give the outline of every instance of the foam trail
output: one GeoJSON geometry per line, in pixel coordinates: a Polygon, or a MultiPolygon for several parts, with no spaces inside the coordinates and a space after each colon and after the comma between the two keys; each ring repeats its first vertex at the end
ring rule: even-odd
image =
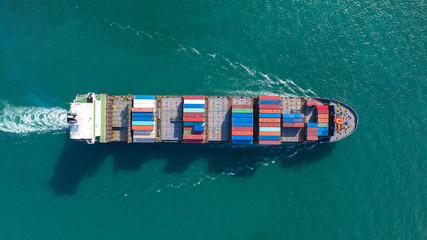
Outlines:
{"type": "Polygon", "coordinates": [[[17,107],[7,104],[5,104],[3,109],[0,112],[0,131],[18,134],[40,133],[44,133],[54,131],[66,129],[68,126],[66,119],[66,115],[67,111],[63,109],[55,107],[54,108],[32,107],[25,107],[21,106],[17,107]]]}

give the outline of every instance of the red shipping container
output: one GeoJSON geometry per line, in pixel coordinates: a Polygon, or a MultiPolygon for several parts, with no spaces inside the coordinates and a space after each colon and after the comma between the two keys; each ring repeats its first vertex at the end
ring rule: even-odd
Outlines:
{"type": "Polygon", "coordinates": [[[316,132],[307,132],[307,136],[316,136],[319,134],[316,132]]]}
{"type": "Polygon", "coordinates": [[[318,136],[307,136],[307,140],[312,141],[317,141],[318,140],[318,136]]]}
{"type": "Polygon", "coordinates": [[[280,127],[280,123],[279,122],[277,123],[259,123],[259,126],[262,127],[280,127]]]}
{"type": "Polygon", "coordinates": [[[193,130],[193,126],[184,126],[184,130],[193,130]]]}
{"type": "Polygon", "coordinates": [[[286,127],[294,127],[294,123],[283,123],[283,125],[281,126],[286,127]]]}
{"type": "Polygon", "coordinates": [[[281,136],[281,132],[264,132],[262,131],[258,133],[260,134],[258,135],[263,136],[281,136]]]}
{"type": "Polygon", "coordinates": [[[262,109],[281,109],[281,105],[277,104],[279,105],[274,105],[270,104],[272,105],[259,105],[259,108],[262,109]]]}
{"type": "Polygon", "coordinates": [[[232,127],[232,131],[253,131],[253,127],[232,127]]]}
{"type": "Polygon", "coordinates": [[[132,108],[132,112],[154,112],[154,108],[132,108]]]}
{"type": "Polygon", "coordinates": [[[260,118],[259,121],[261,123],[280,123],[281,119],[280,121],[280,118],[260,118]]]}
{"type": "Polygon", "coordinates": [[[269,140],[271,141],[265,140],[261,140],[263,141],[259,141],[259,144],[264,145],[280,145],[281,143],[280,139],[279,141],[273,141],[269,140]]]}
{"type": "Polygon", "coordinates": [[[204,117],[184,117],[183,121],[186,122],[204,122],[204,117]]]}
{"type": "Polygon", "coordinates": [[[260,109],[260,111],[258,112],[263,113],[281,113],[281,110],[279,109],[260,109]]]}
{"type": "Polygon", "coordinates": [[[307,127],[307,131],[310,132],[318,132],[318,128],[316,127],[307,127]]]}
{"type": "Polygon", "coordinates": [[[201,95],[184,95],[183,98],[189,100],[189,99],[200,100],[204,100],[205,98],[205,96],[201,95]]]}
{"type": "Polygon", "coordinates": [[[318,105],[318,101],[311,100],[313,101],[309,101],[305,102],[307,103],[307,106],[317,106],[318,105]]]}
{"type": "Polygon", "coordinates": [[[318,123],[328,123],[329,121],[329,119],[324,118],[320,118],[319,120],[318,118],[318,123]]]}
{"type": "Polygon", "coordinates": [[[281,100],[281,96],[261,96],[260,95],[259,100],[281,100]]]}
{"type": "Polygon", "coordinates": [[[248,109],[253,108],[253,105],[232,105],[232,108],[235,109],[248,109]]]}
{"type": "Polygon", "coordinates": [[[304,127],[304,123],[293,123],[293,127],[298,127],[299,128],[304,127]]]}
{"type": "Polygon", "coordinates": [[[328,106],[324,105],[318,105],[317,108],[319,110],[327,110],[328,108],[328,106]]]}
{"type": "Polygon", "coordinates": [[[329,110],[327,109],[318,109],[317,112],[323,114],[328,114],[329,112],[329,110]]]}
{"type": "Polygon", "coordinates": [[[190,143],[203,144],[204,142],[204,140],[184,140],[183,143],[190,143]]]}
{"type": "Polygon", "coordinates": [[[204,138],[204,134],[196,134],[194,135],[183,135],[183,139],[186,140],[203,140],[204,138]]]}
{"type": "Polygon", "coordinates": [[[154,126],[139,126],[133,125],[132,128],[132,130],[153,130],[154,128],[154,126]]]}
{"type": "Polygon", "coordinates": [[[242,136],[240,135],[247,136],[251,136],[253,135],[253,131],[232,131],[232,135],[239,136],[239,135],[242,136]]]}
{"type": "Polygon", "coordinates": [[[204,113],[185,113],[183,114],[184,118],[187,117],[191,117],[204,118],[204,113]]]}

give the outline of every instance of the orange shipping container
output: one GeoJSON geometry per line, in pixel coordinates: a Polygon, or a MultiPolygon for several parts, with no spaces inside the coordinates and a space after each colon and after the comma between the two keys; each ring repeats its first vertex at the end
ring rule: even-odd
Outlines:
{"type": "Polygon", "coordinates": [[[154,108],[132,108],[132,112],[154,112],[154,108]]]}
{"type": "Polygon", "coordinates": [[[280,118],[260,118],[259,121],[261,123],[280,123],[281,119],[280,121],[280,118]]]}
{"type": "Polygon", "coordinates": [[[280,113],[281,110],[279,109],[260,109],[260,113],[280,113]]]}
{"type": "Polygon", "coordinates": [[[262,127],[280,127],[280,123],[259,123],[259,126],[262,127]]]}
{"type": "Polygon", "coordinates": [[[259,135],[262,136],[281,136],[281,133],[279,132],[259,132],[259,135]]]}
{"type": "Polygon", "coordinates": [[[251,135],[251,136],[253,135],[253,131],[232,131],[232,135],[251,135]]]}
{"type": "Polygon", "coordinates": [[[318,114],[317,117],[318,119],[323,118],[328,118],[328,114],[318,114]]]}
{"type": "Polygon", "coordinates": [[[318,123],[327,123],[330,121],[328,119],[320,118],[322,119],[318,119],[318,123]]]}
{"type": "Polygon", "coordinates": [[[154,128],[154,126],[139,126],[133,125],[132,128],[132,130],[153,130],[154,128]]]}
{"type": "Polygon", "coordinates": [[[267,105],[259,105],[259,108],[262,109],[281,109],[281,105],[277,105],[269,104],[267,105]]]}

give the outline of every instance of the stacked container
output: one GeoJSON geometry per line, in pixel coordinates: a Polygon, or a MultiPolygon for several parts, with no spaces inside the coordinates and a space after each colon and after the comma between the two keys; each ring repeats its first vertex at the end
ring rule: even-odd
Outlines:
{"type": "Polygon", "coordinates": [[[232,143],[237,144],[253,144],[253,103],[249,104],[236,104],[232,105],[232,143]]]}
{"type": "Polygon", "coordinates": [[[281,123],[280,119],[281,111],[281,96],[260,96],[259,99],[259,144],[267,145],[265,144],[273,145],[277,145],[281,144],[281,123]]]}
{"type": "Polygon", "coordinates": [[[315,107],[317,108],[317,113],[318,129],[318,136],[329,136],[328,131],[329,113],[328,106],[324,105],[319,105],[315,107]]]}
{"type": "Polygon", "coordinates": [[[318,139],[318,123],[307,123],[306,139],[309,141],[317,141],[318,139]]]}
{"type": "Polygon", "coordinates": [[[205,141],[205,96],[184,96],[183,117],[184,126],[183,143],[204,143],[205,141]]]}
{"type": "Polygon", "coordinates": [[[156,115],[156,96],[152,95],[134,95],[133,105],[132,112],[132,122],[133,138],[133,142],[146,143],[154,143],[156,138],[156,123],[155,119],[156,115]]]}
{"type": "Polygon", "coordinates": [[[283,114],[283,122],[282,126],[285,127],[294,127],[299,128],[304,127],[304,115],[302,114],[283,114]]]}

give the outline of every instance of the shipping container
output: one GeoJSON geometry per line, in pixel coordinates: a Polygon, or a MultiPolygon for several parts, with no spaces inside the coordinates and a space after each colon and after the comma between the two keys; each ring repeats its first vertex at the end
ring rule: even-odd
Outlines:
{"type": "Polygon", "coordinates": [[[280,118],[260,118],[259,121],[261,123],[279,123],[281,122],[280,118]]]}
{"type": "Polygon", "coordinates": [[[274,123],[267,123],[263,122],[265,123],[259,123],[259,126],[262,127],[280,127],[280,122],[274,123]]]}
{"type": "Polygon", "coordinates": [[[280,114],[281,110],[279,109],[260,109],[259,112],[262,113],[274,113],[278,114],[276,113],[280,114]]]}
{"type": "Polygon", "coordinates": [[[329,119],[322,118],[317,120],[319,121],[317,122],[322,123],[328,123],[329,121],[329,119]]]}
{"type": "Polygon", "coordinates": [[[136,108],[155,108],[156,105],[154,104],[134,104],[133,107],[136,108]]]}
{"type": "Polygon", "coordinates": [[[195,128],[192,126],[184,126],[183,129],[186,130],[192,130],[195,128]]]}
{"type": "Polygon", "coordinates": [[[202,100],[200,99],[204,100],[205,98],[205,96],[201,95],[185,95],[183,96],[184,100],[191,100],[189,99],[202,100]]]}
{"type": "Polygon", "coordinates": [[[253,140],[253,136],[232,136],[232,140],[253,140]]]}
{"type": "Polygon", "coordinates": [[[204,134],[198,134],[190,135],[184,134],[183,137],[184,140],[203,140],[204,138],[204,134]]]}
{"type": "Polygon", "coordinates": [[[253,122],[236,122],[231,125],[234,127],[251,127],[253,126],[253,122]]]}
{"type": "Polygon", "coordinates": [[[294,122],[294,118],[283,118],[282,122],[283,120],[283,123],[293,123],[294,122]]]}
{"type": "Polygon", "coordinates": [[[281,109],[281,105],[259,105],[259,108],[262,109],[281,109]]]}
{"type": "Polygon", "coordinates": [[[253,109],[234,109],[233,107],[232,112],[233,113],[253,113],[253,109]]]}
{"type": "Polygon", "coordinates": [[[293,127],[295,127],[299,128],[304,127],[304,123],[303,122],[301,123],[293,123],[293,127]]]}
{"type": "Polygon", "coordinates": [[[276,141],[280,141],[280,138],[282,137],[278,136],[261,136],[263,135],[259,136],[259,140],[261,141],[265,140],[276,141]]]}
{"type": "Polygon", "coordinates": [[[294,127],[294,123],[288,122],[283,122],[282,125],[284,127],[294,127]]]}
{"type": "Polygon", "coordinates": [[[133,119],[131,120],[136,121],[154,121],[154,117],[138,117],[136,116],[131,118],[133,119]]]}
{"type": "Polygon", "coordinates": [[[184,104],[184,108],[205,108],[205,104],[184,104]]]}
{"type": "Polygon", "coordinates": [[[281,100],[260,100],[259,103],[261,105],[277,105],[281,104],[281,100]]]}
{"type": "Polygon", "coordinates": [[[202,140],[183,140],[183,143],[187,144],[191,143],[189,144],[203,144],[204,142],[203,138],[202,140]]]}
{"type": "Polygon", "coordinates": [[[259,96],[259,100],[279,100],[279,101],[281,100],[281,96],[259,96]]]}
{"type": "Polygon", "coordinates": [[[280,130],[280,127],[259,127],[260,132],[261,131],[276,132],[280,132],[281,128],[280,130]]]}
{"type": "Polygon", "coordinates": [[[184,104],[205,104],[205,100],[190,100],[184,99],[184,104]]]}
{"type": "Polygon", "coordinates": [[[232,140],[232,142],[230,143],[235,144],[251,144],[254,142],[251,140],[232,140]]]}
{"type": "Polygon", "coordinates": [[[253,127],[237,127],[233,126],[232,129],[233,133],[235,131],[253,131],[253,127]]]}
{"type": "Polygon", "coordinates": [[[318,136],[307,136],[307,140],[312,141],[317,141],[318,140],[318,136]]]}
{"type": "Polygon", "coordinates": [[[259,141],[259,144],[264,145],[280,145],[281,143],[280,139],[279,141],[263,140],[264,141],[259,141]]]}
{"type": "Polygon", "coordinates": [[[185,113],[204,113],[205,111],[205,109],[201,108],[184,108],[183,111],[185,113]]]}
{"type": "Polygon", "coordinates": [[[266,132],[262,131],[258,133],[260,134],[258,135],[263,136],[281,136],[281,132],[277,131],[278,132],[266,132]]]}
{"type": "Polygon", "coordinates": [[[328,128],[328,123],[318,123],[318,128],[328,128]]]}
{"type": "Polygon", "coordinates": [[[194,131],[197,132],[203,132],[204,130],[204,126],[194,126],[194,131]]]}
{"type": "Polygon", "coordinates": [[[151,139],[137,138],[133,138],[133,142],[136,143],[154,143],[156,142],[155,139],[151,139]]]}
{"type": "Polygon", "coordinates": [[[154,122],[152,121],[132,121],[132,125],[139,126],[153,126],[154,124],[154,122]]]}
{"type": "Polygon", "coordinates": [[[133,133],[135,135],[150,135],[155,132],[154,131],[154,130],[134,130],[133,133]]]}
{"type": "Polygon", "coordinates": [[[262,118],[280,118],[280,114],[273,114],[261,113],[259,117],[262,118]]]}
{"type": "Polygon", "coordinates": [[[156,100],[146,99],[134,99],[134,104],[154,104],[152,105],[156,104],[156,100]]]}
{"type": "Polygon", "coordinates": [[[192,113],[186,112],[188,113],[183,113],[183,116],[186,117],[193,117],[204,118],[205,116],[205,114],[203,113],[192,113]]]}
{"type": "Polygon", "coordinates": [[[309,136],[317,136],[318,134],[318,132],[307,132],[306,135],[309,136]]]}
{"type": "Polygon", "coordinates": [[[253,118],[232,118],[232,122],[233,124],[237,122],[253,122],[253,118]]]}
{"type": "Polygon", "coordinates": [[[154,126],[139,126],[133,125],[132,128],[132,130],[153,130],[154,128],[154,126]]]}
{"type": "Polygon", "coordinates": [[[232,131],[232,136],[236,136],[240,135],[251,136],[253,135],[253,131],[232,131]]]}
{"type": "Polygon", "coordinates": [[[154,112],[154,108],[132,108],[132,112],[154,112]]]}
{"type": "Polygon", "coordinates": [[[251,113],[232,113],[232,118],[252,118],[253,116],[253,114],[251,113]]]}
{"type": "Polygon", "coordinates": [[[318,110],[322,109],[323,110],[328,109],[328,106],[324,105],[318,105],[317,108],[318,110]]]}
{"type": "Polygon", "coordinates": [[[316,123],[307,123],[307,127],[310,128],[317,128],[318,126],[318,124],[316,123]]]}
{"type": "Polygon", "coordinates": [[[253,105],[246,105],[238,104],[240,105],[235,104],[237,105],[232,105],[232,108],[235,109],[252,109],[253,107],[253,105]]]}
{"type": "Polygon", "coordinates": [[[304,121],[304,119],[300,118],[294,118],[293,121],[295,123],[303,123],[304,121]]]}
{"type": "Polygon", "coordinates": [[[152,112],[133,112],[132,115],[132,117],[154,117],[154,113],[152,112]]]}
{"type": "Polygon", "coordinates": [[[320,118],[326,119],[330,117],[329,116],[328,114],[318,114],[317,116],[318,120],[320,118]]]}
{"type": "Polygon", "coordinates": [[[134,99],[156,99],[156,96],[154,95],[133,95],[134,97],[134,99]]]}
{"type": "Polygon", "coordinates": [[[204,117],[184,117],[183,120],[185,122],[204,122],[204,117]]]}

